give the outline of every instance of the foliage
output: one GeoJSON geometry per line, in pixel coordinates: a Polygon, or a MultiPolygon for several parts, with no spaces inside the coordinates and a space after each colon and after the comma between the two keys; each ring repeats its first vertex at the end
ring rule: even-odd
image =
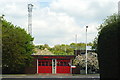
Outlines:
{"type": "Polygon", "coordinates": [[[107,19],[105,19],[103,23],[98,27],[98,34],[94,39],[92,43],[93,44],[92,49],[95,49],[97,51],[98,38],[98,36],[102,33],[100,32],[104,29],[102,28],[108,27],[110,27],[106,25],[110,25],[114,23],[118,20],[118,15],[117,14],[113,14],[113,15],[107,17],[107,19]]]}
{"type": "Polygon", "coordinates": [[[31,55],[33,52],[32,50],[34,46],[31,43],[32,40],[33,42],[33,38],[28,34],[27,34],[25,30],[20,28],[21,27],[14,26],[12,23],[8,22],[4,19],[2,21],[2,69],[3,73],[23,73],[23,71],[26,65],[29,65],[32,58],[31,55]]]}
{"type": "MultiPolygon", "coordinates": [[[[64,44],[58,45],[53,46],[55,47],[50,48],[48,44],[40,45],[34,46],[37,48],[41,50],[44,50],[46,48],[52,52],[53,54],[58,55],[74,55],[74,51],[75,49],[80,50],[85,50],[86,48],[86,44],[84,43],[76,43],[78,44],[74,43],[72,43],[69,45],[64,44]]],[[[92,44],[93,43],[89,43],[87,44],[91,46],[92,44]]]]}
{"type": "MultiPolygon", "coordinates": [[[[87,65],[89,70],[97,72],[99,69],[98,63],[97,54],[92,52],[89,52],[88,55],[87,61],[87,65]]],[[[76,57],[73,62],[75,66],[76,65],[79,65],[81,67],[81,71],[83,69],[84,70],[85,69],[85,65],[86,55],[84,54],[83,54],[76,56],[76,57]]]]}
{"type": "Polygon", "coordinates": [[[34,47],[37,48],[41,50],[44,50],[46,47],[49,51],[50,48],[48,44],[43,44],[45,45],[38,45],[34,47]]]}
{"type": "Polygon", "coordinates": [[[86,46],[85,48],[86,44],[84,43],[77,43],[77,44],[75,43],[71,43],[70,46],[75,49],[78,50],[85,50],[86,46]]]}
{"type": "Polygon", "coordinates": [[[73,49],[68,45],[63,44],[59,45],[55,45],[52,49],[51,47],[51,52],[55,54],[56,55],[73,55],[73,49]]]}
{"type": "Polygon", "coordinates": [[[117,16],[119,15],[113,15],[109,17],[108,17],[105,21],[100,28],[98,39],[98,46],[97,44],[98,50],[98,58],[100,65],[100,70],[101,78],[107,78],[114,79],[112,78],[116,79],[118,76],[118,63],[119,65],[118,61],[119,57],[117,56],[119,55],[118,50],[119,50],[118,47],[118,40],[119,42],[118,38],[120,37],[120,32],[119,34],[120,28],[120,17],[117,16]],[[112,74],[111,72],[112,69],[112,74]]]}
{"type": "Polygon", "coordinates": [[[92,49],[97,51],[97,47],[98,37],[95,37],[93,42],[92,49]]]}
{"type": "Polygon", "coordinates": [[[98,34],[100,34],[103,29],[103,28],[108,27],[110,26],[107,26],[115,23],[119,20],[117,19],[119,19],[118,14],[114,14],[112,15],[107,17],[104,21],[99,27],[98,30],[99,31],[98,34]]]}
{"type": "Polygon", "coordinates": [[[54,55],[51,51],[46,48],[44,50],[36,48],[33,50],[36,52],[32,55],[54,55]]]}

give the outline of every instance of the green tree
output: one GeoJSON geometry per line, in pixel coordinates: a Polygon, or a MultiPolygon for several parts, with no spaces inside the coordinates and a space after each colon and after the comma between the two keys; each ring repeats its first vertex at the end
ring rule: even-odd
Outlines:
{"type": "Polygon", "coordinates": [[[14,26],[12,23],[8,22],[4,19],[2,21],[2,69],[3,73],[23,73],[25,66],[29,65],[31,61],[32,58],[31,55],[33,53],[32,49],[35,47],[31,44],[31,41],[33,41],[33,38],[28,34],[27,34],[25,30],[20,28],[21,27],[14,26]]]}
{"type": "Polygon", "coordinates": [[[84,43],[76,43],[78,44],[74,43],[71,43],[70,45],[72,49],[73,47],[74,51],[75,49],[78,50],[85,50],[86,48],[86,44],[84,43]]]}
{"type": "Polygon", "coordinates": [[[92,45],[92,49],[97,51],[97,47],[98,37],[95,37],[93,42],[92,45]]]}
{"type": "Polygon", "coordinates": [[[44,44],[44,47],[48,49],[49,51],[51,49],[48,44],[44,44]]]}
{"type": "Polygon", "coordinates": [[[39,45],[39,49],[44,50],[45,49],[44,45],[39,45]]]}
{"type": "Polygon", "coordinates": [[[119,66],[118,60],[119,62],[119,50],[118,52],[119,48],[118,46],[120,39],[119,41],[120,33],[120,17],[118,15],[114,14],[115,15],[110,16],[105,20],[104,24],[101,25],[98,38],[98,46],[97,44],[98,52],[98,58],[100,66],[99,65],[100,69],[100,74],[101,80],[108,79],[115,80],[119,80],[118,78],[119,74],[118,73],[119,68],[118,64],[119,66]],[[111,71],[112,69],[112,73],[111,71]]]}
{"type": "Polygon", "coordinates": [[[55,45],[51,50],[54,54],[59,55],[73,55],[74,51],[73,53],[74,49],[70,47],[71,46],[64,44],[60,44],[62,45],[55,45]]]}
{"type": "Polygon", "coordinates": [[[51,49],[48,44],[43,44],[45,45],[36,45],[35,48],[42,50],[44,50],[46,47],[49,51],[51,49]]]}
{"type": "MultiPolygon", "coordinates": [[[[44,50],[46,48],[56,55],[74,55],[74,51],[75,49],[80,50],[85,50],[86,48],[86,44],[84,43],[76,43],[78,44],[74,43],[72,43],[68,45],[67,44],[63,44],[55,45],[53,48],[49,47],[49,45],[48,44],[40,45],[35,46],[35,48],[42,50],[44,50]]],[[[93,43],[88,43],[89,46],[93,45],[91,44],[93,43]]]]}
{"type": "MultiPolygon", "coordinates": [[[[99,69],[98,63],[97,54],[92,52],[89,52],[88,55],[88,59],[87,57],[88,63],[87,61],[88,70],[91,71],[97,72],[99,69]]],[[[73,62],[75,66],[76,65],[79,65],[81,69],[81,70],[85,70],[86,64],[85,65],[86,56],[87,55],[84,54],[80,55],[76,56],[76,57],[73,62]]]]}
{"type": "Polygon", "coordinates": [[[97,46],[98,42],[98,36],[100,35],[103,28],[108,27],[107,25],[111,25],[111,24],[116,22],[118,19],[118,14],[114,14],[112,15],[107,17],[104,21],[98,28],[97,31],[98,29],[98,34],[94,39],[92,43],[93,45],[92,44],[92,49],[95,49],[97,52],[97,48],[98,44],[97,46]]]}

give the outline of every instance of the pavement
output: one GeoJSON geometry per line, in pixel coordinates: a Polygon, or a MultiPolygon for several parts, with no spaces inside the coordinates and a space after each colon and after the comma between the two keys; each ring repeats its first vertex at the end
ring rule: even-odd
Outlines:
{"type": "Polygon", "coordinates": [[[2,78],[90,78],[94,79],[95,78],[99,79],[100,78],[99,74],[89,74],[85,75],[79,74],[6,74],[2,75],[2,78]]]}

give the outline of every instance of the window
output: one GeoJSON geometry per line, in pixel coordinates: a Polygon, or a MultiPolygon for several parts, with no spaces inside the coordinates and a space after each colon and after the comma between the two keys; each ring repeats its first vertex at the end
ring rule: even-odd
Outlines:
{"type": "Polygon", "coordinates": [[[46,62],[46,66],[48,66],[48,62],[46,62]]]}
{"type": "Polygon", "coordinates": [[[63,62],[63,66],[66,66],[66,62],[63,62]]]}
{"type": "Polygon", "coordinates": [[[57,66],[60,66],[60,62],[57,62],[57,66]]]}
{"type": "Polygon", "coordinates": [[[60,66],[63,66],[63,62],[60,62],[60,66]]]}
{"type": "Polygon", "coordinates": [[[49,62],[49,66],[52,66],[52,62],[49,62]]]}
{"type": "Polygon", "coordinates": [[[63,66],[69,66],[68,62],[64,62],[63,66]]]}
{"type": "Polygon", "coordinates": [[[57,64],[57,66],[69,66],[69,62],[58,61],[57,64]]]}
{"type": "Polygon", "coordinates": [[[40,63],[39,61],[38,66],[41,66],[41,62],[40,63]]]}
{"type": "Polygon", "coordinates": [[[38,66],[52,66],[52,62],[48,60],[42,60],[38,62],[38,66]]]}
{"type": "Polygon", "coordinates": [[[42,66],[45,66],[44,62],[42,62],[42,66]]]}

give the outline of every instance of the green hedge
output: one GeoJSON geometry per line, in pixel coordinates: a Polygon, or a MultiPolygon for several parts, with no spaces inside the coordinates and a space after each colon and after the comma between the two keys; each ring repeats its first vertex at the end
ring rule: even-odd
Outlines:
{"type": "Polygon", "coordinates": [[[101,80],[110,78],[111,80],[114,79],[118,79],[118,65],[119,65],[118,61],[119,57],[117,56],[119,56],[118,52],[119,54],[118,49],[119,51],[118,46],[118,42],[119,40],[120,41],[119,39],[118,41],[119,38],[120,24],[120,20],[119,20],[117,21],[116,21],[105,26],[104,27],[101,31],[99,36],[98,37],[98,47],[97,45],[98,49],[98,58],[99,62],[100,74],[101,80]]]}

